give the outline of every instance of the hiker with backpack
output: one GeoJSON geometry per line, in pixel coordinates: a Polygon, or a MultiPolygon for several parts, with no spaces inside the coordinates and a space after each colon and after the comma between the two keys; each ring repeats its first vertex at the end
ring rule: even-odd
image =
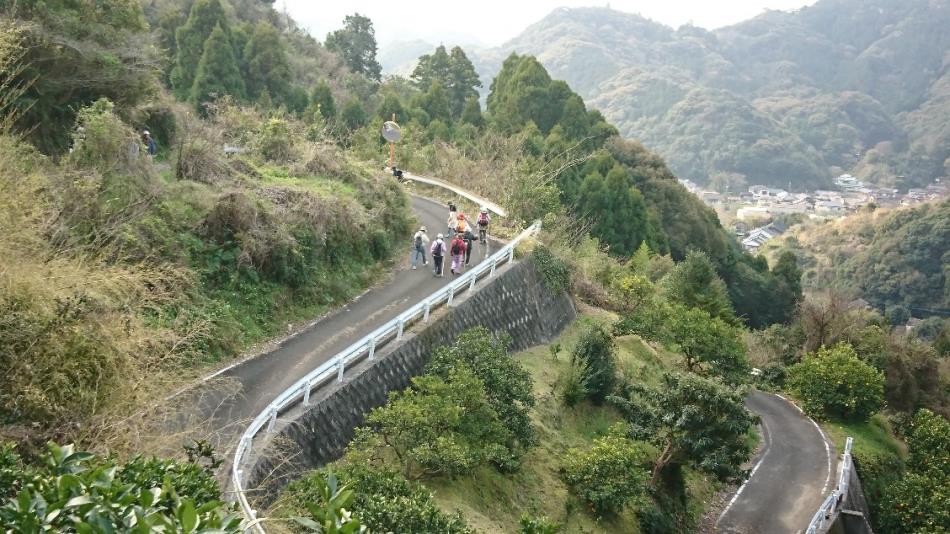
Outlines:
{"type": "Polygon", "coordinates": [[[456,232],[457,226],[457,208],[454,203],[449,203],[449,213],[447,221],[448,235],[452,235],[456,232]]]}
{"type": "Polygon", "coordinates": [[[479,234],[478,239],[484,244],[486,244],[489,225],[491,220],[487,207],[482,206],[476,222],[479,230],[479,234]]]}
{"type": "Polygon", "coordinates": [[[465,217],[464,213],[459,212],[457,216],[457,220],[456,224],[455,233],[462,234],[471,229],[465,217]]]}
{"type": "Polygon", "coordinates": [[[473,243],[478,239],[473,233],[471,227],[466,229],[463,235],[463,240],[466,244],[465,257],[465,266],[469,265],[470,261],[471,253],[473,248],[473,243]]]}
{"type": "Polygon", "coordinates": [[[425,232],[427,231],[425,226],[421,226],[419,230],[415,234],[413,240],[413,250],[411,258],[411,267],[414,271],[416,269],[417,261],[421,257],[423,265],[427,265],[426,254],[425,255],[426,246],[430,242],[425,232]]]}
{"type": "Polygon", "coordinates": [[[446,246],[443,238],[443,234],[440,233],[432,244],[430,251],[433,257],[434,269],[434,275],[437,277],[443,277],[443,259],[446,246]]]}
{"type": "Polygon", "coordinates": [[[450,247],[450,252],[452,256],[452,260],[451,271],[454,276],[460,274],[463,267],[464,256],[467,246],[460,232],[452,241],[450,247]]]}

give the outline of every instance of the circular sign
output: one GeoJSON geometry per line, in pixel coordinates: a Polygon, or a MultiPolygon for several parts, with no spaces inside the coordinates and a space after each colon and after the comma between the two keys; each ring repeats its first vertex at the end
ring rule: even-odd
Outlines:
{"type": "Polygon", "coordinates": [[[394,143],[399,141],[401,137],[401,133],[400,128],[398,124],[392,121],[386,121],[383,125],[382,131],[381,133],[383,138],[390,142],[394,143]]]}

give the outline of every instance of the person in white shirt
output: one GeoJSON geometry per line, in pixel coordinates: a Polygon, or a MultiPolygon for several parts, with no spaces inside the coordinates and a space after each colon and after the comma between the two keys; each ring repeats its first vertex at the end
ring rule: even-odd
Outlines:
{"type": "Polygon", "coordinates": [[[415,234],[413,240],[413,250],[411,258],[411,267],[414,271],[417,267],[417,261],[421,258],[423,265],[427,265],[426,250],[429,240],[426,233],[426,227],[422,226],[415,234]]]}

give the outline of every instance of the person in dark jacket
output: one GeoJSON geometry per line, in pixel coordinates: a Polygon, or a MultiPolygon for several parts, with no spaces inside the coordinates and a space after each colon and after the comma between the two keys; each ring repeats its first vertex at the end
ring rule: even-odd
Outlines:
{"type": "Polygon", "coordinates": [[[463,239],[466,245],[465,256],[465,265],[469,265],[474,241],[478,239],[472,232],[471,225],[466,230],[463,235],[463,239]]]}
{"type": "Polygon", "coordinates": [[[157,152],[157,145],[154,139],[148,130],[144,130],[143,133],[143,142],[146,146],[148,155],[155,156],[157,152]]]}

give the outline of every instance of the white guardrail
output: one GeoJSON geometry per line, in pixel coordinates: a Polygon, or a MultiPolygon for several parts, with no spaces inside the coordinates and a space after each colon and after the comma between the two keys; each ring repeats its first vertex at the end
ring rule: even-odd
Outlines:
{"type": "Polygon", "coordinates": [[[231,476],[233,488],[241,508],[248,522],[245,530],[251,528],[260,533],[264,532],[255,510],[251,507],[245,494],[243,467],[252,448],[254,438],[266,427],[267,434],[274,431],[278,415],[301,401],[305,407],[309,404],[311,392],[333,378],[342,381],[345,369],[365,357],[372,360],[377,349],[391,340],[400,341],[407,326],[420,319],[424,322],[428,322],[432,309],[443,304],[450,305],[457,294],[463,291],[473,289],[478,279],[484,277],[492,277],[500,264],[513,262],[515,247],[526,238],[540,231],[541,223],[537,221],[494,254],[401,314],[354,343],[309,373],[276,397],[250,424],[238,442],[233,459],[231,476]]]}
{"type": "Polygon", "coordinates": [[[847,496],[852,466],[852,454],[853,438],[848,436],[842,460],[842,465],[837,486],[825,500],[814,515],[807,529],[804,534],[819,534],[827,531],[831,526],[839,514],[841,505],[847,496]]]}

